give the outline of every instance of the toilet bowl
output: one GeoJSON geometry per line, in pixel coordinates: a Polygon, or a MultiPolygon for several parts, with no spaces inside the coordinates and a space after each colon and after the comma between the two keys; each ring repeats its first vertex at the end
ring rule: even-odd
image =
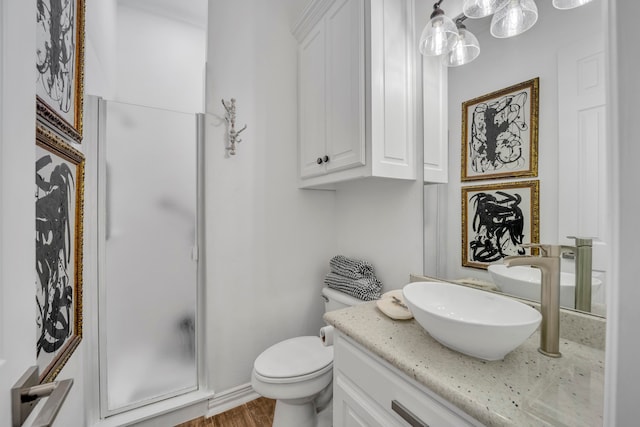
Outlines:
{"type": "MultiPolygon", "coordinates": [[[[324,346],[319,336],[303,336],[285,340],[268,348],[255,360],[251,381],[254,390],[260,395],[276,400],[276,407],[274,416],[273,427],[331,427],[331,407],[333,368],[333,346],[324,346]]],[[[325,312],[362,303],[363,301],[329,288],[323,288],[322,293],[325,303],[325,312]]]]}

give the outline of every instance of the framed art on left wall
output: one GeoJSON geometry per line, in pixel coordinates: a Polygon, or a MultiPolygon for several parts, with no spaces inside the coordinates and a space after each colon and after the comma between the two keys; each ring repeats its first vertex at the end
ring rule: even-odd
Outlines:
{"type": "Polygon", "coordinates": [[[70,137],[77,142],[81,142],[83,126],[84,53],[85,0],[37,0],[36,65],[37,73],[36,96],[37,113],[38,117],[63,134],[70,137]]]}
{"type": "Polygon", "coordinates": [[[36,223],[36,320],[37,324],[36,357],[41,382],[49,382],[56,377],[82,339],[83,232],[84,170],[85,161],[83,154],[71,147],[53,133],[39,124],[36,130],[35,199],[36,223]]]}

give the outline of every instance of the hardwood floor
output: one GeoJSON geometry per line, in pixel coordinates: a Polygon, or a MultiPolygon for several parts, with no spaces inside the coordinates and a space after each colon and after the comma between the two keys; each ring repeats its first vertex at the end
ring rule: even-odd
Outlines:
{"type": "Polygon", "coordinates": [[[265,398],[261,398],[254,400],[228,411],[206,419],[204,417],[181,424],[176,427],[271,427],[272,425],[275,406],[275,400],[265,398]]]}

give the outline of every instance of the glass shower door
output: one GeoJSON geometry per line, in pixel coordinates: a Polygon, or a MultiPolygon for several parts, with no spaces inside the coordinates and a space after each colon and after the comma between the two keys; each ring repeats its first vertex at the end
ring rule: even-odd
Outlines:
{"type": "Polygon", "coordinates": [[[100,147],[100,165],[104,167],[103,206],[104,238],[100,292],[100,306],[101,364],[101,388],[103,417],[197,389],[196,337],[195,333],[197,294],[197,136],[195,115],[109,101],[102,104],[106,110],[103,143],[100,147]]]}

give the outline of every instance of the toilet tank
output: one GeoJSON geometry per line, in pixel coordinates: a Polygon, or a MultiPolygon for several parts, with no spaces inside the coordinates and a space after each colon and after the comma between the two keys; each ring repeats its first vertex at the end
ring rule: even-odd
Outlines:
{"type": "Polygon", "coordinates": [[[325,313],[359,304],[366,302],[342,292],[326,287],[322,288],[322,295],[325,302],[325,313]]]}

